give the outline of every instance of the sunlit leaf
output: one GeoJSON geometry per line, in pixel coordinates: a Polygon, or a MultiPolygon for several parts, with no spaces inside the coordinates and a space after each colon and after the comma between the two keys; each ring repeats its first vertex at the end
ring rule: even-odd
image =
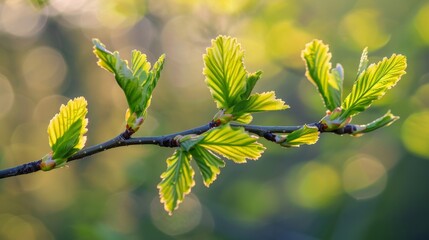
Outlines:
{"type": "Polygon", "coordinates": [[[186,151],[189,151],[204,138],[204,137],[200,135],[191,134],[183,137],[179,140],[180,144],[180,147],[186,151]]]}
{"type": "Polygon", "coordinates": [[[266,111],[270,111],[283,110],[289,108],[282,99],[276,99],[275,92],[271,91],[272,92],[259,93],[253,94],[247,99],[241,102],[234,106],[233,111],[235,116],[240,116],[245,113],[249,113],[266,111]]]}
{"type": "Polygon", "coordinates": [[[237,163],[242,163],[246,162],[246,159],[250,159],[255,160],[259,158],[265,149],[260,143],[256,142],[257,139],[251,136],[247,133],[241,128],[232,128],[227,124],[220,127],[212,129],[209,131],[203,134],[204,138],[197,144],[215,153],[220,154],[225,157],[237,163]]]}
{"type": "Polygon", "coordinates": [[[246,113],[241,115],[237,118],[233,120],[237,122],[240,123],[245,124],[249,124],[253,119],[252,115],[250,113],[246,113]]]}
{"type": "Polygon", "coordinates": [[[94,52],[100,61],[97,62],[99,66],[113,73],[118,84],[121,87],[125,94],[131,113],[136,113],[136,117],[144,116],[148,107],[149,107],[153,90],[156,86],[158,80],[164,63],[165,56],[163,54],[155,64],[152,70],[150,70],[151,64],[147,60],[146,55],[137,50],[133,50],[132,53],[131,67],[129,67],[128,62],[122,59],[117,51],[113,52],[109,51],[98,39],[93,39],[94,48],[94,52]]]}
{"type": "Polygon", "coordinates": [[[257,71],[257,72],[250,74],[247,76],[246,83],[245,91],[241,94],[240,98],[243,99],[247,99],[250,95],[257,82],[260,78],[262,74],[262,71],[257,71]]]}
{"type": "Polygon", "coordinates": [[[396,85],[396,84],[404,73],[405,75],[406,63],[406,58],[402,55],[394,55],[389,58],[385,58],[377,64],[372,64],[364,71],[359,75],[352,89],[352,92],[347,96],[342,105],[343,111],[341,117],[344,119],[357,114],[363,111],[371,105],[373,101],[382,97],[387,91],[389,89],[396,85]]]}
{"type": "MultiPolygon", "coordinates": [[[[241,94],[245,91],[247,74],[243,62],[244,53],[241,48],[240,44],[238,44],[236,39],[234,38],[224,36],[220,36],[213,40],[212,41],[212,46],[206,50],[208,51],[204,56],[204,68],[203,72],[206,78],[205,80],[210,90],[212,96],[217,105],[217,109],[226,109],[232,106],[241,100],[241,94]]],[[[256,81],[256,77],[252,77],[256,81]]]]}
{"type": "Polygon", "coordinates": [[[84,135],[87,131],[88,120],[85,118],[87,113],[87,103],[84,97],[78,97],[68,102],[66,106],[62,105],[60,108],[60,112],[53,117],[50,122],[47,130],[49,138],[49,144],[53,152],[53,159],[66,159],[84,147],[87,138],[84,135]]]}
{"type": "Polygon", "coordinates": [[[208,150],[198,145],[197,144],[190,152],[192,156],[195,160],[198,166],[203,178],[204,183],[207,187],[216,180],[217,175],[220,173],[220,168],[225,166],[225,162],[219,157],[214,154],[208,150]]]}
{"type": "Polygon", "coordinates": [[[149,73],[147,80],[143,82],[141,86],[142,88],[142,95],[141,104],[145,112],[150,105],[153,91],[156,86],[158,81],[160,77],[160,72],[162,71],[165,59],[165,55],[163,53],[154,65],[152,69],[149,73]]]}
{"type": "Polygon", "coordinates": [[[285,140],[283,143],[279,143],[283,146],[288,147],[298,147],[301,145],[306,144],[308,145],[315,144],[318,140],[320,132],[319,132],[317,127],[313,126],[304,125],[302,128],[298,129],[287,135],[285,140]]]}
{"type": "Polygon", "coordinates": [[[390,125],[394,122],[399,119],[399,117],[392,114],[389,110],[386,114],[379,118],[378,118],[371,122],[367,124],[363,125],[358,125],[352,134],[356,136],[358,136],[364,133],[370,132],[378,129],[382,127],[385,127],[390,125]]]}
{"type": "Polygon", "coordinates": [[[343,76],[343,71],[341,65],[337,65],[335,69],[331,70],[331,54],[329,51],[329,47],[319,40],[314,40],[306,45],[305,49],[302,52],[302,56],[306,64],[306,75],[310,82],[314,84],[317,88],[324,101],[325,106],[328,110],[332,110],[341,105],[341,100],[343,76]]]}
{"type": "Polygon", "coordinates": [[[357,73],[358,77],[368,66],[369,61],[368,58],[368,53],[367,48],[365,48],[362,53],[358,69],[358,75],[357,73]]]}
{"type": "Polygon", "coordinates": [[[174,210],[177,209],[178,205],[183,201],[185,195],[190,193],[191,189],[195,184],[194,178],[194,171],[190,165],[190,161],[191,157],[189,153],[181,149],[177,149],[171,157],[167,159],[167,170],[161,174],[162,179],[158,186],[161,202],[164,203],[164,207],[167,212],[171,215],[174,210]]]}

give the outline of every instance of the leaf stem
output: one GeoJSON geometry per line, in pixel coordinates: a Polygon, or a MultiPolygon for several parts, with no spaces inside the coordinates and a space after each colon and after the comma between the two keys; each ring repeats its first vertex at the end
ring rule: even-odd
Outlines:
{"type": "MultiPolygon", "coordinates": [[[[83,159],[89,156],[105,151],[109,149],[131,145],[158,145],[162,147],[178,147],[179,143],[176,141],[176,137],[180,135],[182,136],[190,134],[201,134],[215,127],[219,126],[219,124],[215,122],[210,122],[210,123],[191,129],[171,134],[159,136],[131,138],[129,132],[125,131],[114,138],[103,143],[85,148],[78,152],[68,159],[68,162],[83,159]]],[[[265,126],[253,125],[231,124],[232,127],[242,127],[249,132],[265,138],[270,141],[274,141],[275,133],[290,133],[303,127],[303,125],[293,126],[265,126]]],[[[10,177],[36,172],[42,169],[40,167],[41,160],[37,160],[32,162],[27,163],[3,170],[0,170],[0,179],[10,177]]],[[[325,131],[320,127],[318,123],[311,123],[306,126],[317,126],[320,132],[330,132],[341,135],[344,134],[351,134],[356,127],[355,125],[350,124],[340,129],[333,131],[325,131]]]]}

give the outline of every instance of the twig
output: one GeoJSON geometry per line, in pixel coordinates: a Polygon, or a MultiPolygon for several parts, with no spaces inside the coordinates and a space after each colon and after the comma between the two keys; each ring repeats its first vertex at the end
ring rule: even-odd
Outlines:
{"type": "MultiPolygon", "coordinates": [[[[176,141],[176,137],[180,135],[197,134],[201,134],[219,125],[211,121],[208,124],[195,128],[180,132],[162,136],[144,137],[131,138],[129,132],[125,131],[116,137],[103,143],[85,148],[78,152],[68,159],[68,162],[83,159],[87,157],[109,149],[131,145],[145,145],[149,144],[154,145],[158,145],[162,147],[178,147],[179,143],[176,141]]],[[[249,132],[265,138],[270,141],[274,141],[274,133],[290,133],[301,128],[303,126],[263,126],[253,125],[231,124],[232,127],[242,127],[249,132]]],[[[27,163],[3,170],[0,170],[0,178],[6,178],[36,172],[42,169],[40,167],[41,160],[37,160],[32,162],[27,163]]],[[[342,128],[332,131],[332,133],[339,134],[351,134],[355,128],[355,126],[350,124],[342,128]]],[[[307,124],[308,126],[317,126],[320,132],[327,132],[322,129],[318,123],[307,124]]]]}

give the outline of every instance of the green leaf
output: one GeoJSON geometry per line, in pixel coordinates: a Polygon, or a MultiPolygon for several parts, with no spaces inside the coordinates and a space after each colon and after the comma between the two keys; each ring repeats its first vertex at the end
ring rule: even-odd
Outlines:
{"type": "Polygon", "coordinates": [[[181,148],[186,151],[189,151],[204,138],[204,137],[200,135],[191,134],[189,135],[184,136],[179,139],[180,145],[181,148]]]}
{"type": "Polygon", "coordinates": [[[190,152],[192,156],[195,160],[198,166],[200,171],[203,178],[204,185],[208,187],[215,181],[217,176],[220,172],[220,168],[225,166],[225,162],[219,157],[214,154],[208,150],[198,145],[197,144],[190,152]]]}
{"type": "Polygon", "coordinates": [[[255,160],[259,158],[265,149],[260,143],[256,142],[257,139],[251,136],[242,129],[244,128],[233,128],[228,124],[227,124],[220,127],[211,129],[211,130],[203,134],[204,138],[197,145],[207,149],[213,152],[221,155],[237,163],[242,163],[246,162],[246,159],[250,159],[255,160]]]}
{"type": "MultiPolygon", "coordinates": [[[[213,40],[212,41],[212,46],[207,49],[207,53],[203,56],[204,62],[204,68],[203,73],[206,78],[205,80],[210,90],[212,96],[217,105],[217,109],[227,109],[231,107],[241,100],[242,93],[249,91],[249,87],[246,91],[246,85],[247,73],[243,63],[243,59],[244,53],[240,45],[235,38],[220,36],[213,40]]],[[[258,78],[257,74],[251,78],[255,83],[258,78]]]]}
{"type": "Polygon", "coordinates": [[[252,94],[248,99],[244,100],[239,103],[233,108],[232,112],[235,117],[240,117],[246,113],[250,113],[266,111],[270,111],[283,110],[289,108],[287,104],[286,106],[284,101],[280,99],[276,99],[275,92],[271,91],[272,92],[268,92],[252,94]]]}
{"type": "Polygon", "coordinates": [[[315,144],[318,140],[320,132],[319,132],[317,127],[313,126],[304,125],[302,128],[298,129],[287,135],[283,142],[279,143],[283,146],[288,147],[298,147],[301,145],[306,144],[308,145],[315,144]]]}
{"type": "Polygon", "coordinates": [[[250,74],[249,73],[247,77],[245,91],[241,94],[240,98],[243,99],[247,99],[250,95],[257,82],[260,78],[262,74],[262,71],[257,71],[257,72],[250,74]]]}
{"type": "Polygon", "coordinates": [[[167,169],[161,176],[162,179],[158,186],[161,201],[164,205],[165,210],[171,215],[174,210],[178,208],[178,206],[183,200],[185,195],[190,193],[191,189],[195,184],[194,178],[194,171],[190,164],[191,155],[187,152],[181,149],[177,149],[171,157],[167,159],[167,169]]]}
{"type": "Polygon", "coordinates": [[[47,130],[49,138],[49,144],[53,152],[53,159],[66,159],[84,147],[87,138],[84,135],[87,131],[88,120],[85,118],[87,113],[87,103],[84,97],[78,97],[68,102],[66,106],[64,104],[60,108],[60,112],[53,117],[50,122],[47,130]]]}
{"type": "Polygon", "coordinates": [[[358,78],[353,86],[351,93],[347,96],[342,105],[343,111],[341,117],[344,119],[348,117],[351,117],[363,111],[371,105],[373,101],[380,98],[399,81],[402,75],[405,74],[406,65],[406,57],[402,55],[394,55],[389,58],[385,58],[377,64],[372,64],[358,76],[358,78]]]}
{"type": "Polygon", "coordinates": [[[163,53],[154,65],[152,69],[149,73],[147,80],[142,83],[142,96],[141,104],[145,110],[144,114],[145,116],[147,108],[150,106],[153,91],[157,84],[158,80],[160,77],[160,72],[162,71],[164,64],[165,60],[165,56],[163,53]]]}
{"type": "Polygon", "coordinates": [[[364,71],[366,70],[364,69],[367,69],[369,61],[368,58],[368,52],[367,48],[365,48],[362,53],[358,69],[357,77],[358,76],[364,71]]]}
{"type": "Polygon", "coordinates": [[[343,71],[341,65],[337,65],[336,68],[331,70],[331,54],[329,51],[329,47],[319,40],[313,40],[312,42],[308,43],[302,53],[302,57],[306,64],[306,75],[310,82],[315,85],[323,99],[327,109],[332,111],[332,110],[341,105],[341,100],[343,77],[343,71]]]}
{"type": "Polygon", "coordinates": [[[129,67],[128,62],[122,59],[117,51],[113,52],[109,51],[98,39],[93,39],[94,51],[99,60],[98,65],[115,75],[115,79],[124,92],[128,103],[129,108],[131,111],[130,115],[136,112],[136,118],[146,115],[147,108],[149,107],[153,90],[156,86],[158,80],[165,60],[165,55],[162,55],[155,64],[152,70],[150,70],[151,65],[147,60],[147,56],[139,51],[135,50],[132,51],[131,67],[129,67]]]}
{"type": "Polygon", "coordinates": [[[398,116],[394,116],[389,110],[386,114],[379,118],[378,118],[371,122],[367,124],[363,125],[357,125],[355,130],[351,133],[355,136],[358,136],[364,133],[367,133],[378,129],[382,127],[389,126],[394,122],[400,118],[398,116]]]}
{"type": "Polygon", "coordinates": [[[234,119],[234,121],[238,122],[239,123],[245,124],[249,124],[253,119],[252,115],[248,113],[246,113],[239,116],[239,117],[234,119]]]}

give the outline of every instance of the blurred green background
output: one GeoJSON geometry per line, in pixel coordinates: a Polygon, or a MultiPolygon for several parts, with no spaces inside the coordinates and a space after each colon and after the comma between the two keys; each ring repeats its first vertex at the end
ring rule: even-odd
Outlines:
{"type": "Polygon", "coordinates": [[[149,110],[149,116],[138,135],[145,136],[171,133],[195,127],[209,122],[216,111],[202,74],[202,56],[211,39],[220,34],[235,36],[246,51],[245,63],[249,71],[264,70],[263,78],[255,88],[259,92],[273,90],[292,107],[287,111],[255,115],[254,124],[277,125],[294,125],[318,121],[324,114],[323,105],[314,88],[304,77],[304,64],[299,55],[306,43],[317,37],[330,45],[334,64],[340,61],[345,69],[345,90],[349,91],[355,77],[362,49],[368,45],[370,61],[375,62],[396,52],[408,56],[408,72],[393,90],[364,113],[354,119],[354,123],[366,123],[382,115],[389,109],[402,118],[391,126],[358,138],[323,134],[318,144],[294,149],[286,149],[262,140],[268,149],[260,160],[241,165],[228,162],[215,183],[208,189],[202,184],[200,175],[196,174],[196,187],[170,218],[160,203],[156,186],[166,166],[165,160],[174,150],[153,146],[133,146],[110,150],[47,173],[43,172],[0,180],[0,239],[348,239],[429,239],[429,65],[429,2],[417,0],[351,0],[347,1],[273,0],[146,0],[73,0],[51,0],[47,7],[39,9],[28,0],[2,0],[0,6],[0,167],[4,168],[39,159],[49,151],[46,127],[61,105],[71,98],[84,95],[89,103],[89,128],[87,145],[93,145],[112,138],[123,130],[126,101],[111,75],[97,66],[92,50],[91,38],[97,37],[111,49],[119,50],[122,56],[129,59],[131,49],[141,49],[153,63],[162,53],[166,53],[167,60],[149,110]]]}

